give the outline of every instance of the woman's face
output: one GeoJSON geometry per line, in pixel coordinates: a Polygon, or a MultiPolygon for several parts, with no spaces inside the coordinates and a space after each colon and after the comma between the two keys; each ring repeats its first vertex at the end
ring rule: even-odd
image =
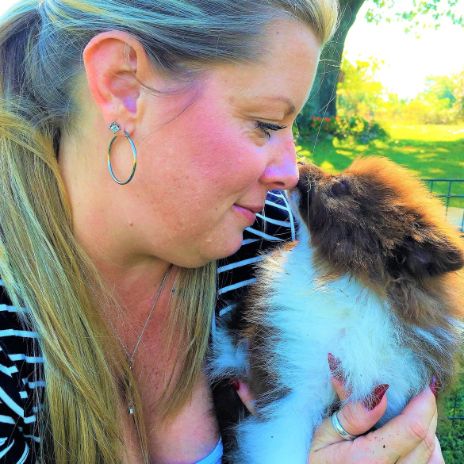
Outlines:
{"type": "MultiPolygon", "coordinates": [[[[139,162],[134,179],[125,187],[114,187],[125,190],[124,195],[118,195],[118,210],[125,223],[127,244],[140,256],[155,256],[182,266],[193,267],[233,253],[241,246],[243,230],[254,222],[255,214],[263,208],[267,190],[273,189],[289,189],[298,182],[292,128],[295,117],[306,101],[316,69],[320,48],[314,34],[305,26],[295,21],[276,21],[268,30],[260,60],[250,64],[222,64],[210,69],[187,90],[172,94],[144,95],[151,102],[145,106],[143,123],[137,127],[133,135],[139,154],[139,162]]],[[[157,89],[160,82],[147,82],[157,89]]]]}

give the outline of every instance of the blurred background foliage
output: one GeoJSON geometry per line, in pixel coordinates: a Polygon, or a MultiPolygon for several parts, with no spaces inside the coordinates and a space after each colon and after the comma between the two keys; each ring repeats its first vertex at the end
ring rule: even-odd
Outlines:
{"type": "Polygon", "coordinates": [[[402,99],[396,94],[387,92],[375,76],[382,66],[381,62],[375,60],[350,62],[345,58],[341,64],[337,93],[337,114],[343,117],[356,115],[370,121],[374,120],[385,123],[392,121],[412,124],[460,124],[464,122],[464,70],[454,76],[430,76],[427,81],[427,88],[409,100],[402,99]]]}

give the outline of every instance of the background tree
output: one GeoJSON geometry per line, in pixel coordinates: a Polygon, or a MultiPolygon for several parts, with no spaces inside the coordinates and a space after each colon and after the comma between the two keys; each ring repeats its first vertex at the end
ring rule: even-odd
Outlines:
{"type": "MultiPolygon", "coordinates": [[[[342,62],[337,90],[337,116],[334,120],[339,122],[338,131],[344,120],[354,118],[361,119],[371,124],[376,122],[387,128],[391,123],[420,124],[439,124],[458,125],[464,122],[464,70],[454,75],[435,75],[427,78],[425,88],[413,98],[402,99],[396,94],[388,91],[377,78],[378,72],[383,66],[382,61],[376,59],[351,61],[345,57],[342,62]]],[[[317,124],[318,119],[313,117],[310,122],[317,130],[324,129],[317,124]]],[[[330,124],[324,124],[330,129],[330,124]]],[[[332,120],[335,118],[324,118],[332,120]]]]}
{"type": "Polygon", "coordinates": [[[404,105],[403,115],[410,120],[415,120],[420,123],[427,124],[456,124],[464,119],[464,70],[463,72],[450,76],[433,76],[428,78],[425,90],[420,93],[411,101],[404,105]]]}
{"type": "Polygon", "coordinates": [[[376,74],[382,63],[376,60],[366,61],[362,60],[358,60],[354,62],[345,59],[342,61],[337,92],[337,110],[338,116],[343,117],[359,116],[367,120],[378,119],[380,109],[383,107],[386,93],[384,87],[376,78],[376,74]]]}
{"type": "Polygon", "coordinates": [[[433,0],[429,1],[411,0],[402,0],[400,10],[397,1],[391,0],[340,0],[340,19],[339,26],[332,40],[327,44],[322,53],[320,65],[315,80],[312,92],[308,102],[298,120],[298,125],[307,124],[311,116],[332,117],[336,116],[336,95],[342,57],[346,38],[349,31],[356,19],[357,14],[364,3],[368,2],[369,8],[366,14],[366,19],[371,22],[377,23],[381,21],[405,21],[405,30],[413,30],[424,26],[438,28],[445,17],[455,24],[464,25],[464,15],[459,9],[459,0],[433,0]]]}

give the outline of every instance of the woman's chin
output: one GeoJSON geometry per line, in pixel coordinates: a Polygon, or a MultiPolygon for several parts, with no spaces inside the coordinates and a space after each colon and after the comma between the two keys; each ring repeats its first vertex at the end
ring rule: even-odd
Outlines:
{"type": "Polygon", "coordinates": [[[234,237],[230,237],[228,241],[221,246],[212,251],[209,257],[209,261],[212,261],[221,259],[226,258],[234,254],[239,250],[242,245],[243,239],[243,232],[234,237]]]}

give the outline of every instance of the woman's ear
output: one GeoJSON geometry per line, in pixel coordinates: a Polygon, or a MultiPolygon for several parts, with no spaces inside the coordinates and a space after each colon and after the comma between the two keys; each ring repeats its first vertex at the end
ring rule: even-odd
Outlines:
{"type": "Polygon", "coordinates": [[[141,115],[140,100],[142,84],[148,77],[149,71],[153,69],[148,57],[140,42],[130,34],[120,31],[107,31],[99,34],[92,38],[85,48],[83,54],[83,60],[88,84],[91,94],[107,125],[114,121],[118,121],[128,133],[132,133],[138,119],[141,115]]]}

